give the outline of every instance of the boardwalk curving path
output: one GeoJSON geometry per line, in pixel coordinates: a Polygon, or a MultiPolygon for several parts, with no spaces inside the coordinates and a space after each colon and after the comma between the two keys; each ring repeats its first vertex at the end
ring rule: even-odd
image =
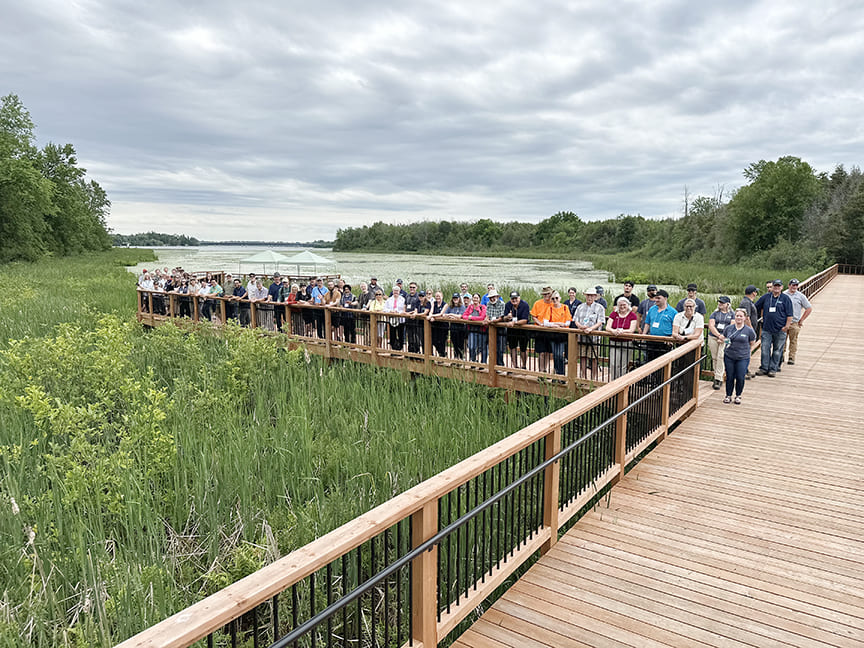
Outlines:
{"type": "Polygon", "coordinates": [[[454,644],[457,648],[564,648],[590,646],[757,646],[864,646],[864,417],[860,406],[864,393],[864,347],[859,340],[864,314],[864,277],[839,275],[813,301],[815,310],[802,329],[797,365],[784,367],[776,378],[760,377],[747,382],[742,405],[722,404],[723,392],[705,391],[697,411],[614,487],[608,500],[584,517],[454,644]]]}

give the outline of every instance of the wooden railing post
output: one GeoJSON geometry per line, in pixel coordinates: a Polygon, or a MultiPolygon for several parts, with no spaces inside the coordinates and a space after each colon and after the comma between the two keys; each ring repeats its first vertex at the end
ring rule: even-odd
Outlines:
{"type": "MultiPolygon", "coordinates": [[[[618,483],[625,473],[626,464],[627,426],[627,415],[626,413],[616,419],[615,426],[615,463],[619,465],[619,472],[612,480],[612,485],[618,483]]],[[[616,397],[616,413],[621,412],[626,409],[629,403],[629,386],[625,386],[618,393],[616,397]]]]}
{"type": "Polygon", "coordinates": [[[497,387],[497,373],[495,369],[497,362],[497,328],[491,323],[487,328],[487,342],[488,350],[487,365],[490,377],[490,383],[492,387],[497,387]]]}
{"type": "Polygon", "coordinates": [[[175,295],[171,293],[168,293],[169,309],[169,315],[172,319],[176,316],[175,309],[175,295]]]}
{"type": "Polygon", "coordinates": [[[332,339],[333,335],[332,324],[332,312],[330,308],[324,306],[325,340],[325,358],[329,361],[332,357],[332,339]]]}
{"type": "Polygon", "coordinates": [[[193,316],[196,323],[200,321],[200,301],[197,295],[192,297],[193,311],[193,316]]]}
{"type": "MultiPolygon", "coordinates": [[[[438,642],[437,631],[437,554],[438,550],[437,546],[414,559],[412,569],[412,581],[411,585],[413,637],[415,644],[421,641],[423,648],[435,648],[438,642]]],[[[434,500],[425,505],[411,516],[412,539],[415,547],[433,536],[438,530],[438,501],[434,500]]]]}
{"type": "Polygon", "coordinates": [[[257,322],[256,305],[255,301],[250,300],[250,328],[257,328],[257,322]]]}
{"type": "Polygon", "coordinates": [[[147,293],[148,297],[148,301],[149,309],[151,324],[155,323],[154,322],[153,298],[153,293],[151,292],[147,293]]]}
{"type": "Polygon", "coordinates": [[[137,298],[137,316],[139,323],[142,319],[143,315],[143,303],[142,294],[140,288],[136,288],[137,298]]]}
{"type": "Polygon", "coordinates": [[[372,359],[372,364],[376,366],[378,365],[378,347],[379,343],[378,330],[378,313],[370,311],[370,351],[372,359]]]}
{"type": "Polygon", "coordinates": [[[226,303],[224,298],[220,297],[219,299],[220,307],[220,313],[221,321],[222,325],[225,325],[227,320],[226,313],[226,303]]]}
{"type": "MultiPolygon", "coordinates": [[[[560,461],[556,461],[544,470],[543,521],[543,526],[550,529],[550,537],[541,547],[541,554],[546,554],[558,541],[560,461]]],[[[556,424],[545,437],[545,452],[544,461],[554,457],[561,449],[561,426],[556,424]]]]}
{"type": "Polygon", "coordinates": [[[578,347],[578,338],[577,333],[573,330],[568,329],[568,339],[567,343],[568,347],[567,385],[569,391],[575,391],[577,371],[578,347]]]}
{"type": "MultiPolygon", "coordinates": [[[[666,384],[662,390],[661,417],[662,433],[658,438],[658,442],[664,440],[668,434],[670,409],[671,384],[666,384]]],[[[670,380],[672,373],[672,361],[666,363],[663,370],[663,382],[670,380]]]]}
{"type": "Polygon", "coordinates": [[[427,317],[423,317],[423,327],[424,335],[423,339],[424,367],[424,373],[427,375],[431,375],[432,371],[432,352],[433,354],[431,338],[432,326],[430,321],[427,317]]]}
{"type": "Polygon", "coordinates": [[[693,369],[693,395],[692,397],[694,402],[689,411],[692,413],[698,407],[699,385],[701,370],[701,361],[698,361],[702,354],[702,346],[694,351],[694,361],[696,364],[693,369]]]}

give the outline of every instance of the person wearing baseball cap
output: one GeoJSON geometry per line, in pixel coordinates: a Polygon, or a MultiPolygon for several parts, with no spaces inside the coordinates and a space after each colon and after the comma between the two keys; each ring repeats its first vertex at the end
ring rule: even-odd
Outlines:
{"type": "Polygon", "coordinates": [[[647,294],[647,298],[641,301],[637,309],[637,315],[639,319],[637,331],[641,331],[643,328],[645,319],[649,310],[655,303],[655,299],[658,288],[655,284],[649,284],[646,289],[647,294]]]}
{"type": "Polygon", "coordinates": [[[718,298],[718,307],[710,316],[708,323],[708,344],[711,354],[714,372],[713,389],[719,390],[723,382],[725,368],[724,357],[726,337],[724,332],[731,327],[734,321],[734,314],[731,309],[731,299],[727,296],[723,295],[718,298]]]}
{"type": "Polygon", "coordinates": [[[780,279],[776,279],[772,282],[772,289],[758,300],[755,305],[756,309],[762,316],[761,353],[761,361],[757,374],[773,377],[779,372],[788,331],[794,315],[793,304],[789,296],[782,292],[783,283],[780,279]]]}
{"type": "Polygon", "coordinates": [[[793,278],[789,282],[789,288],[783,293],[789,297],[793,305],[793,318],[788,331],[788,356],[787,363],[794,366],[796,358],[798,345],[798,339],[803,322],[809,317],[812,311],[812,305],[804,294],[799,289],[799,281],[793,278]]]}
{"type": "Polygon", "coordinates": [[[704,317],[707,316],[707,308],[704,301],[697,297],[697,284],[693,283],[689,283],[686,288],[687,292],[687,297],[679,301],[676,306],[676,311],[683,312],[686,299],[692,299],[696,302],[695,312],[700,314],[704,317]]]}
{"type": "MultiPolygon", "coordinates": [[[[655,295],[655,304],[649,310],[646,316],[642,331],[644,335],[671,337],[673,328],[673,324],[677,311],[668,305],[668,292],[660,288],[655,295]]],[[[649,363],[670,349],[667,343],[649,341],[647,345],[646,356],[649,363]]]]}

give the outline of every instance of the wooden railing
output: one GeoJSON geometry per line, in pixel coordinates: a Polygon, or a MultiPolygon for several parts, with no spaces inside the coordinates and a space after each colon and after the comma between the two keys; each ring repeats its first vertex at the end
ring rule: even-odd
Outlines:
{"type": "Polygon", "coordinates": [[[122,648],[143,647],[184,648],[204,639],[209,647],[231,639],[231,644],[289,646],[331,645],[436,646],[531,557],[549,550],[557,541],[560,531],[624,473],[627,465],[696,407],[701,343],[693,340],[610,383],[418,485],[322,537],[122,643],[122,648]]]}
{"type": "Polygon", "coordinates": [[[394,315],[332,306],[241,300],[224,297],[203,298],[138,289],[138,318],[143,324],[153,326],[181,317],[189,321],[211,320],[218,324],[231,320],[276,334],[282,332],[293,342],[301,342],[308,351],[332,359],[348,360],[430,375],[454,378],[501,388],[571,398],[610,381],[639,366],[676,344],[671,338],[633,334],[612,334],[602,331],[587,336],[574,329],[528,325],[512,326],[506,323],[476,324],[457,318],[438,317],[432,320],[423,315],[407,314],[394,315]]]}

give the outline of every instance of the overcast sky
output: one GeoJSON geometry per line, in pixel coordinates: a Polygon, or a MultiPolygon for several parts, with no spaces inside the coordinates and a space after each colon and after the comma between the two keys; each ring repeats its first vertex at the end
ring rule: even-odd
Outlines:
{"type": "Polygon", "coordinates": [[[120,234],[153,229],[211,239],[307,240],[333,237],[338,227],[432,219],[538,221],[560,210],[572,210],[588,221],[627,213],[655,217],[681,214],[685,184],[692,195],[728,192],[744,183],[741,171],[751,162],[795,154],[821,171],[864,163],[862,64],[864,60],[864,3],[802,0],[697,2],[406,1],[389,3],[357,0],[275,1],[0,0],[0,94],[17,93],[37,124],[37,142],[73,143],[88,174],[105,188],[113,204],[109,225],[120,234]]]}

